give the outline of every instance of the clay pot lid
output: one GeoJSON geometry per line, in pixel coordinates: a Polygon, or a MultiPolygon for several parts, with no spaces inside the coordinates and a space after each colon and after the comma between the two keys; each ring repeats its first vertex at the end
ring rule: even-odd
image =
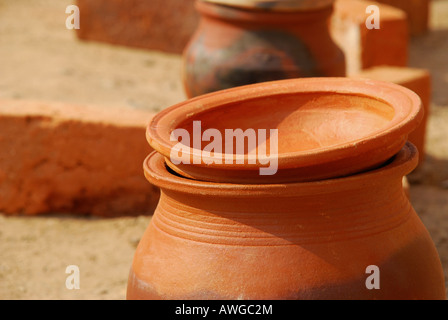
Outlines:
{"type": "Polygon", "coordinates": [[[325,8],[331,6],[335,0],[200,0],[200,1],[213,3],[223,5],[248,9],[255,9],[269,11],[302,11],[315,10],[325,8]]]}
{"type": "Polygon", "coordinates": [[[424,116],[420,98],[412,91],[396,84],[365,79],[331,78],[306,78],[261,83],[224,90],[197,97],[163,110],[153,118],[147,129],[147,140],[153,148],[164,156],[168,166],[180,175],[196,180],[235,183],[281,183],[319,180],[345,176],[379,167],[400,151],[406,142],[408,134],[416,129],[424,116]],[[249,139],[243,141],[244,150],[240,150],[238,163],[234,153],[225,153],[226,130],[237,130],[245,132],[252,129],[256,134],[256,148],[249,152],[249,139]],[[208,128],[221,135],[223,153],[207,154],[203,152],[213,139],[204,139],[202,135],[208,128]],[[278,155],[269,157],[271,146],[267,145],[265,153],[259,151],[264,144],[259,142],[265,129],[267,141],[275,141],[275,134],[269,139],[270,130],[278,130],[278,155]],[[183,141],[170,137],[172,133],[183,132],[189,140],[183,141]],[[261,173],[260,169],[272,166],[278,169],[273,173],[261,173]],[[182,152],[172,152],[178,146],[182,146],[182,152]],[[196,127],[196,136],[193,127],[199,123],[201,128],[196,127]],[[195,145],[195,137],[201,141],[195,145]]]}

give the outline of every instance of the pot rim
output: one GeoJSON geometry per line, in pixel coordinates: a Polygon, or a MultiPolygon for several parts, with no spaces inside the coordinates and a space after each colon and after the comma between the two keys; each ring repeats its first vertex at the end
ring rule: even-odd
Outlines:
{"type": "Polygon", "coordinates": [[[198,0],[198,2],[203,2],[217,4],[226,6],[264,11],[287,12],[303,11],[307,11],[316,10],[332,6],[335,0],[198,0]]]}
{"type": "MultiPolygon", "coordinates": [[[[402,86],[392,83],[368,79],[336,78],[324,78],[306,78],[272,81],[232,88],[207,94],[193,98],[164,109],[153,117],[146,130],[146,137],[151,147],[169,159],[171,155],[172,148],[177,145],[177,141],[170,141],[171,132],[193,116],[223,105],[229,105],[257,98],[296,94],[337,94],[366,97],[386,104],[395,110],[393,119],[383,128],[358,139],[330,146],[295,152],[279,153],[276,157],[279,169],[305,167],[311,165],[321,164],[374,150],[388,145],[391,139],[406,141],[408,134],[415,130],[423,119],[424,113],[420,97],[414,92],[402,86]]],[[[225,162],[226,157],[233,159],[235,154],[216,154],[212,157],[205,157],[200,150],[187,147],[188,151],[181,157],[173,158],[181,162],[184,158],[190,158],[193,165],[198,167],[237,170],[256,170],[260,168],[258,161],[253,165],[249,160],[268,160],[272,157],[266,156],[265,158],[246,154],[240,158],[244,159],[244,167],[225,162]],[[217,164],[213,160],[220,156],[223,164],[217,164]],[[204,158],[210,164],[205,164],[204,158]]]]}
{"type": "Polygon", "coordinates": [[[369,188],[373,185],[383,186],[385,181],[390,181],[402,183],[402,178],[415,169],[418,163],[418,150],[411,142],[407,142],[403,148],[396,155],[390,162],[379,168],[344,177],[305,182],[266,184],[243,184],[223,183],[195,180],[181,176],[168,170],[163,155],[154,150],[144,161],[143,166],[146,179],[152,184],[164,190],[169,190],[178,192],[203,196],[228,197],[244,198],[265,196],[274,197],[282,197],[301,196],[315,194],[323,194],[334,192],[335,189],[339,191],[348,190],[358,190],[362,188],[369,188]]]}
{"type": "Polygon", "coordinates": [[[313,24],[325,21],[329,18],[334,10],[332,2],[328,5],[319,7],[314,7],[307,9],[283,9],[269,10],[246,6],[219,3],[219,1],[210,1],[198,0],[195,4],[195,8],[202,17],[209,17],[220,20],[228,21],[231,23],[249,23],[252,25],[260,25],[271,24],[276,25],[306,23],[313,24]]]}

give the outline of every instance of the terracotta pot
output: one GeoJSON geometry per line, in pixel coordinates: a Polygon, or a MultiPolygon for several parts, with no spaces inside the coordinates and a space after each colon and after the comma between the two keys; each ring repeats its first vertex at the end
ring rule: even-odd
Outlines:
{"type": "Polygon", "coordinates": [[[333,78],[310,78],[304,79],[284,80],[246,86],[225,90],[194,98],[164,110],[154,117],[147,130],[147,139],[152,147],[163,155],[171,169],[186,177],[204,181],[239,183],[271,183],[311,181],[344,176],[371,169],[382,165],[397,153],[404,146],[409,134],[418,126],[423,116],[420,98],[413,92],[397,84],[361,79],[333,78]],[[238,140],[245,143],[243,152],[237,152],[236,140],[232,153],[227,153],[225,139],[228,130],[253,130],[257,134],[262,130],[270,131],[278,129],[278,153],[268,154],[274,141],[271,137],[268,144],[258,137],[255,148],[249,148],[248,140],[238,140]],[[222,138],[221,154],[211,152],[209,156],[203,152],[210,143],[200,137],[209,127],[219,131],[222,138]],[[179,129],[187,130],[190,139],[180,145],[187,146],[180,152],[173,152],[181,140],[171,139],[171,133],[179,129]],[[261,175],[260,168],[265,168],[276,164],[278,170],[271,174],[261,175]],[[201,130],[198,134],[192,124],[200,120],[201,130]],[[271,162],[266,164],[264,154],[271,156],[271,162]],[[264,145],[270,145],[265,152],[259,152],[264,145]],[[241,164],[236,157],[237,153],[241,158],[241,164]],[[194,145],[198,136],[201,141],[194,145]]]}
{"type": "Polygon", "coordinates": [[[306,77],[332,77],[345,76],[345,59],[343,53],[330,37],[328,26],[328,20],[332,12],[332,1],[325,1],[313,10],[302,10],[284,11],[251,9],[224,5],[198,0],[195,5],[201,16],[198,28],[184,52],[183,80],[187,96],[192,97],[228,88],[250,84],[275,80],[306,77]]]}
{"type": "Polygon", "coordinates": [[[402,178],[418,164],[417,149],[408,143],[390,163],[379,169],[344,178],[305,183],[258,185],[221,184],[196,181],[180,177],[167,169],[160,154],[154,153],[145,160],[145,173],[149,182],[161,188],[160,202],[150,223],[137,248],[130,273],[127,294],[128,299],[439,299],[445,299],[444,275],[438,255],[430,236],[409,202],[402,188],[402,178]],[[378,289],[368,289],[370,266],[378,267],[378,289]]]}

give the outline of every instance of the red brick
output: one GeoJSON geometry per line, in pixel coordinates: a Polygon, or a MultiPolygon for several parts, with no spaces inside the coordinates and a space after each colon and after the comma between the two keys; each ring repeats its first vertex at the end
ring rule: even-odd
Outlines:
{"type": "Polygon", "coordinates": [[[126,46],[142,48],[180,54],[183,50],[193,33],[198,23],[199,16],[194,7],[194,0],[77,0],[77,4],[80,10],[80,28],[77,32],[78,38],[86,40],[91,40],[126,46]]]}
{"type": "Polygon", "coordinates": [[[383,65],[398,66],[406,66],[408,62],[409,36],[408,30],[407,17],[405,12],[399,9],[373,1],[347,0],[336,0],[335,5],[335,10],[331,22],[331,31],[334,39],[344,52],[346,56],[347,66],[347,74],[352,75],[370,67],[383,65]],[[380,29],[375,29],[369,30],[366,26],[366,21],[370,14],[366,13],[366,8],[370,5],[375,5],[379,7],[380,11],[380,29]]]}
{"type": "Polygon", "coordinates": [[[429,70],[424,69],[401,67],[380,66],[365,70],[353,77],[359,77],[392,82],[403,86],[416,92],[421,97],[425,113],[424,118],[420,126],[414,132],[410,134],[409,139],[418,149],[420,153],[420,164],[423,163],[425,156],[425,141],[428,118],[430,114],[431,96],[431,78],[429,70]]]}
{"type": "Polygon", "coordinates": [[[70,213],[103,216],[142,215],[152,213],[158,200],[159,190],[148,183],[144,177],[142,166],[143,160],[152,151],[145,139],[145,126],[152,117],[152,113],[130,109],[104,108],[93,106],[79,106],[63,104],[25,101],[0,101],[0,212],[8,214],[24,214],[31,215],[49,213],[70,213]]]}
{"type": "Polygon", "coordinates": [[[375,0],[381,3],[387,4],[405,11],[408,17],[409,30],[411,35],[419,35],[423,34],[428,31],[429,21],[429,16],[430,0],[375,0]]]}

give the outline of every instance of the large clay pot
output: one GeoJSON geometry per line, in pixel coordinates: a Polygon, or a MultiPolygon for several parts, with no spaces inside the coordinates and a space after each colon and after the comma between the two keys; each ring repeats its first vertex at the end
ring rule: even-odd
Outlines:
{"type": "Polygon", "coordinates": [[[405,195],[401,179],[416,166],[418,161],[417,149],[408,143],[390,163],[378,169],[343,178],[301,183],[261,185],[223,184],[196,181],[178,176],[167,169],[162,155],[153,152],[145,161],[145,175],[151,183],[161,188],[161,198],[155,213],[136,251],[129,277],[127,299],[445,299],[444,275],[438,255],[430,236],[405,195]],[[376,288],[369,287],[371,271],[377,272],[376,288]]]}
{"type": "Polygon", "coordinates": [[[311,1],[307,0],[291,1],[233,1],[217,0],[211,1],[197,0],[196,5],[201,17],[199,25],[184,53],[183,79],[187,96],[192,97],[232,87],[274,80],[307,77],[330,77],[345,76],[345,59],[343,53],[330,37],[328,26],[328,19],[332,13],[334,0],[311,1]]]}
{"type": "Polygon", "coordinates": [[[311,181],[349,175],[381,166],[397,153],[406,143],[408,136],[419,124],[423,116],[420,98],[412,91],[396,84],[372,80],[337,78],[309,78],[284,80],[244,86],[220,91],[194,98],[166,109],[155,116],[148,127],[147,138],[152,148],[165,156],[168,166],[181,175],[197,180],[236,183],[275,183],[311,181]],[[272,174],[260,175],[260,168],[271,166],[261,159],[265,153],[257,150],[265,144],[265,140],[256,136],[255,148],[249,148],[248,140],[236,139],[235,144],[245,142],[244,151],[239,154],[243,160],[239,165],[236,157],[237,147],[226,145],[226,132],[237,129],[254,131],[258,134],[259,130],[278,130],[278,154],[274,156],[278,170],[272,174]],[[222,144],[221,151],[207,155],[203,152],[210,143],[201,137],[209,127],[220,132],[222,144]],[[177,140],[171,138],[171,133],[179,129],[188,131],[190,139],[181,143],[188,147],[179,152],[172,152],[178,144],[177,140]],[[199,121],[202,129],[198,134],[192,125],[199,121]],[[197,137],[201,139],[200,144],[194,145],[197,137]],[[229,149],[234,149],[229,153],[224,151],[229,149]]]}

